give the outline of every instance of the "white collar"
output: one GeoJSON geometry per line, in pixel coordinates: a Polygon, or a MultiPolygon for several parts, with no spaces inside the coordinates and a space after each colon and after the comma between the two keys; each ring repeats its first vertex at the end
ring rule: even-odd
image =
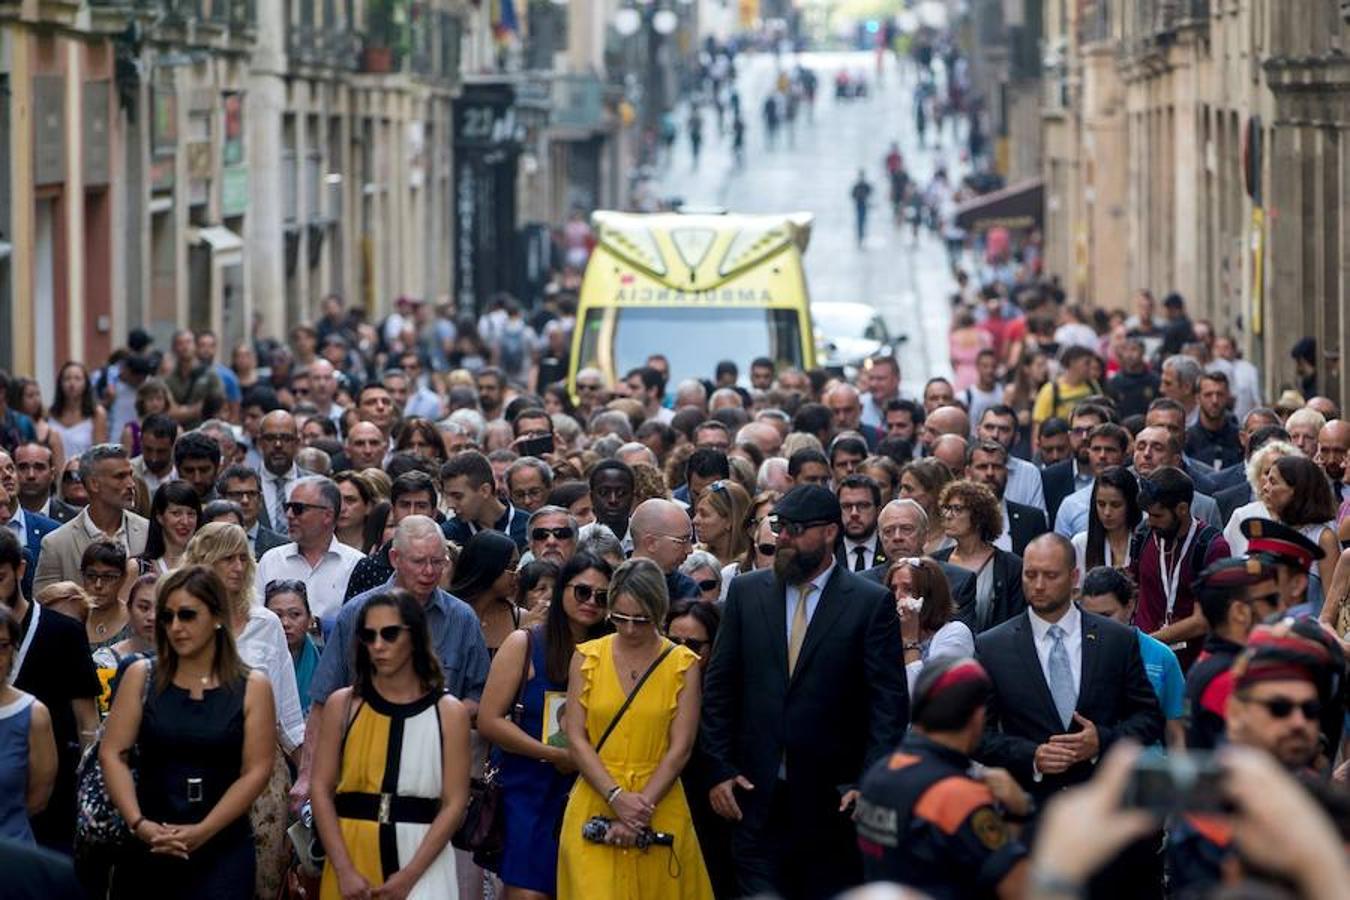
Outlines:
{"type": "MultiPolygon", "coordinates": [[[[836,564],[831,556],[831,563],[824,571],[808,582],[813,585],[817,597],[823,595],[824,588],[836,567],[836,564]]],[[[799,592],[804,585],[797,585],[799,592]]]]}
{"type": "Polygon", "coordinates": [[[293,461],[290,469],[285,473],[278,475],[267,470],[268,479],[274,482],[283,479],[290,481],[298,480],[299,476],[298,467],[293,461]]]}
{"type": "Polygon", "coordinates": [[[1081,626],[1081,613],[1076,604],[1071,602],[1067,611],[1058,622],[1051,622],[1039,616],[1029,606],[1027,611],[1034,638],[1038,644],[1046,638],[1049,630],[1053,625],[1057,625],[1064,631],[1066,639],[1076,634],[1081,626]]]}
{"type": "Polygon", "coordinates": [[[845,546],[850,553],[858,547],[862,547],[875,552],[878,542],[878,533],[874,530],[870,537],[862,541],[856,541],[846,536],[844,541],[845,546]]]}

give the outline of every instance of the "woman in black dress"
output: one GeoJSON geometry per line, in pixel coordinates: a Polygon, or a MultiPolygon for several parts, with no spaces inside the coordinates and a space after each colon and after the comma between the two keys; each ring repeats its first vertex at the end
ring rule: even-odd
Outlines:
{"type": "Polygon", "coordinates": [[[168,575],[160,583],[156,597],[156,662],[141,661],[128,668],[108,718],[99,756],[109,795],[137,839],[120,858],[113,877],[113,896],[175,898],[244,900],[253,896],[255,860],[248,810],[265,786],[271,773],[276,736],[274,707],[270,685],[260,672],[252,672],[240,661],[229,622],[225,587],[206,566],[187,566],[168,575]],[[134,747],[136,778],[128,764],[134,747]]]}

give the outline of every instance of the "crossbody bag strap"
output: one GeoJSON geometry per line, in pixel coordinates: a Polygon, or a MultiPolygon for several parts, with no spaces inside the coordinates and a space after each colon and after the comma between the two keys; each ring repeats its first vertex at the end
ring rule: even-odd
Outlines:
{"type": "Polygon", "coordinates": [[[533,644],[534,637],[532,628],[526,628],[525,632],[527,637],[527,643],[519,686],[511,714],[512,721],[519,727],[524,715],[524,699],[532,660],[533,644]]]}
{"type": "Polygon", "coordinates": [[[676,645],[672,643],[652,663],[637,682],[595,746],[597,755],[603,746],[633,702],[650,676],[664,660],[674,650],[676,645]]]}

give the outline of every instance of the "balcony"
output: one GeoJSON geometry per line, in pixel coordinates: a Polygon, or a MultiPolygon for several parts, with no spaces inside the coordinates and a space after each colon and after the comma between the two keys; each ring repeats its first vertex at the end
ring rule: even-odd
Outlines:
{"type": "Polygon", "coordinates": [[[362,35],[360,70],[370,74],[409,74],[425,80],[448,83],[455,81],[459,76],[461,39],[463,30],[463,22],[458,14],[431,9],[432,4],[423,0],[376,0],[367,7],[366,26],[362,35]]]}
{"type": "Polygon", "coordinates": [[[1079,40],[1082,45],[1094,44],[1110,41],[1113,37],[1111,0],[1090,0],[1089,4],[1082,11],[1079,28],[1079,40]]]}

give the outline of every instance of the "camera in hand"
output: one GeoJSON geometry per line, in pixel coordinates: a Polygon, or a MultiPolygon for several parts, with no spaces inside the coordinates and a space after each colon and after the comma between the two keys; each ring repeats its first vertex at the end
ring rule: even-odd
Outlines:
{"type": "MultiPolygon", "coordinates": [[[[595,816],[584,823],[582,829],[582,838],[590,842],[601,844],[607,844],[610,829],[614,823],[613,819],[601,816],[595,816]]],[[[674,836],[668,833],[654,831],[645,828],[637,833],[636,842],[636,848],[644,850],[652,846],[673,847],[674,836]]]]}
{"type": "Polygon", "coordinates": [[[1138,761],[1126,786],[1124,801],[1126,807],[1146,810],[1162,816],[1177,813],[1219,813],[1232,812],[1224,788],[1224,771],[1212,754],[1191,752],[1182,754],[1143,754],[1138,761]]]}

